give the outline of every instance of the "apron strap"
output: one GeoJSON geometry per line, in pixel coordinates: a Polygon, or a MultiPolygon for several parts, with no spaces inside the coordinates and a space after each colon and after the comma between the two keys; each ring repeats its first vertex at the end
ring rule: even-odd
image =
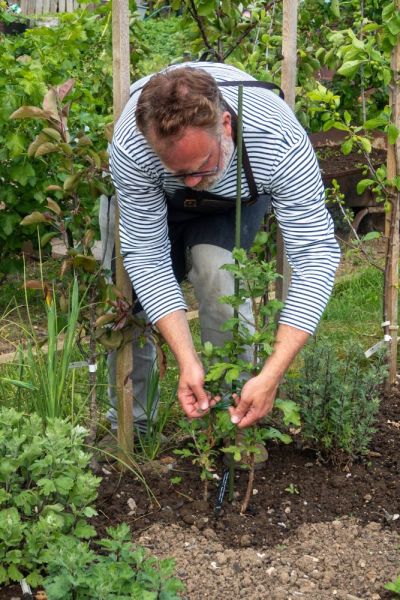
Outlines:
{"type": "Polygon", "coordinates": [[[284,99],[284,93],[280,87],[276,84],[272,82],[261,81],[255,80],[240,80],[238,81],[222,81],[217,83],[219,87],[226,87],[243,85],[245,87],[257,87],[265,89],[273,90],[277,90],[281,99],[284,99]]]}

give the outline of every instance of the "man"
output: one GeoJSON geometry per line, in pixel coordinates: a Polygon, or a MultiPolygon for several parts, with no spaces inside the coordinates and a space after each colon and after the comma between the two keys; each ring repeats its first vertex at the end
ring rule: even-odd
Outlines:
{"type": "MultiPolygon", "coordinates": [[[[204,389],[204,369],[194,347],[185,314],[186,308],[179,285],[186,274],[193,285],[199,304],[199,315],[203,341],[221,344],[227,335],[220,332],[221,324],[231,316],[230,308],[217,302],[219,296],[232,293],[233,283],[231,276],[219,267],[232,260],[231,251],[234,245],[234,200],[236,193],[236,177],[235,114],[237,110],[237,85],[228,86],[227,82],[244,82],[243,121],[243,138],[250,165],[242,174],[242,246],[249,248],[266,212],[269,196],[282,231],[293,274],[286,304],[281,314],[273,353],[266,362],[261,372],[244,384],[236,406],[230,409],[231,420],[241,428],[250,426],[271,411],[278,386],[289,365],[315,328],[329,298],[339,257],[339,249],[334,237],[332,222],[324,204],[324,192],[316,159],[308,138],[288,106],[273,91],[247,85],[253,78],[232,66],[208,63],[185,63],[136,82],[131,89],[131,98],[116,126],[111,151],[111,170],[119,200],[121,249],[125,266],[139,300],[148,318],[159,330],[175,355],[179,368],[178,398],[186,415],[191,419],[200,416],[213,401],[204,389]]],[[[250,318],[251,308],[243,305],[241,313],[250,318]]]]}

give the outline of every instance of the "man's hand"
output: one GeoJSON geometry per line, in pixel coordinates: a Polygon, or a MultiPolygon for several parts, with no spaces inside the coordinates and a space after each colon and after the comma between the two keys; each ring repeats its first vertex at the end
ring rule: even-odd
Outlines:
{"type": "Polygon", "coordinates": [[[249,427],[272,410],[278,387],[283,376],[293,359],[306,342],[310,334],[306,332],[284,324],[280,324],[278,330],[273,353],[267,360],[261,372],[256,376],[246,382],[239,397],[234,397],[237,407],[229,409],[232,422],[238,424],[239,428],[249,427]]]}
{"type": "Polygon", "coordinates": [[[272,410],[279,383],[279,380],[272,378],[267,378],[261,373],[246,382],[242,389],[240,396],[234,394],[233,396],[236,404],[235,408],[229,408],[232,422],[238,425],[239,428],[245,428],[252,425],[267,414],[272,410]]]}
{"type": "Polygon", "coordinates": [[[177,360],[179,367],[180,374],[178,388],[178,398],[184,411],[188,418],[197,418],[202,416],[215,402],[204,389],[204,369],[194,347],[193,342],[188,325],[185,312],[181,309],[165,316],[157,322],[157,327],[169,345],[177,360]]]}
{"type": "Polygon", "coordinates": [[[202,365],[199,363],[194,363],[189,369],[181,371],[178,387],[178,398],[181,404],[183,410],[188,418],[196,418],[200,417],[206,412],[207,412],[211,404],[209,396],[204,388],[204,371],[202,365]]]}

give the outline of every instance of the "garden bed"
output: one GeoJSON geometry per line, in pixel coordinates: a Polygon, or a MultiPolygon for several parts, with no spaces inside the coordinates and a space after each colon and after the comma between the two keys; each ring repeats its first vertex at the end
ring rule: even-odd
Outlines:
{"type": "MultiPolygon", "coordinates": [[[[347,467],[336,467],[318,458],[312,450],[296,448],[296,443],[287,446],[275,445],[269,447],[269,459],[263,469],[256,472],[255,485],[257,492],[253,497],[248,516],[239,516],[239,505],[225,502],[222,515],[219,519],[212,518],[217,482],[214,487],[209,503],[201,501],[203,486],[197,470],[189,461],[183,461],[170,452],[160,460],[144,464],[144,471],[147,482],[161,505],[161,510],[154,509],[144,490],[131,475],[120,476],[116,473],[104,476],[97,506],[101,512],[94,525],[100,530],[125,519],[136,533],[142,531],[154,523],[178,523],[184,527],[195,525],[201,529],[205,523],[216,531],[221,542],[231,547],[242,547],[244,535],[250,546],[261,546],[267,543],[272,545],[284,542],[296,528],[305,523],[328,521],[345,516],[352,515],[363,523],[375,521],[392,530],[400,531],[400,518],[393,520],[388,516],[400,513],[400,390],[382,400],[377,430],[370,447],[370,454],[363,460],[347,467]],[[134,498],[138,508],[134,515],[128,516],[129,509],[127,503],[128,498],[134,498]],[[178,476],[182,478],[181,484],[172,484],[169,480],[178,476]]],[[[247,481],[246,473],[237,473],[236,478],[236,490],[242,498],[247,481]]]]}
{"type": "MultiPolygon", "coordinates": [[[[147,481],[161,506],[156,509],[136,480],[130,475],[109,474],[104,477],[98,501],[99,516],[94,521],[99,532],[122,521],[128,522],[134,532],[133,539],[143,538],[154,553],[154,547],[171,556],[182,555],[182,544],[193,538],[200,549],[205,539],[207,545],[216,545],[215,555],[233,548],[240,574],[233,579],[242,578],[246,572],[240,557],[252,551],[255,557],[262,552],[272,556],[280,548],[283,563],[286,550],[296,546],[300,535],[302,541],[297,551],[299,556],[311,554],[320,560],[333,549],[324,546],[324,539],[333,535],[337,547],[334,553],[342,555],[341,562],[345,565],[340,571],[341,586],[346,590],[361,598],[391,598],[383,589],[383,584],[397,575],[399,570],[397,551],[400,528],[400,392],[396,390],[392,395],[383,398],[376,433],[370,447],[370,454],[361,461],[346,467],[335,467],[317,457],[313,451],[291,445],[287,446],[275,445],[269,447],[270,457],[265,467],[256,473],[255,486],[257,493],[253,496],[248,516],[239,516],[239,503],[231,505],[225,502],[221,516],[217,520],[213,514],[217,483],[213,486],[209,502],[202,502],[202,486],[197,469],[188,461],[179,460],[170,452],[159,461],[146,464],[144,470],[147,481]],[[361,570],[365,569],[364,589],[360,589],[360,577],[356,580],[350,567],[353,553],[357,554],[361,570]],[[128,499],[133,499],[138,507],[130,514],[128,499]],[[171,484],[171,478],[182,477],[181,484],[171,484]],[[369,567],[374,572],[367,577],[369,567]],[[344,518],[342,525],[336,523],[344,518]]],[[[326,595],[314,596],[320,600],[331,597],[338,584],[334,576],[326,585],[326,595]]],[[[237,473],[236,490],[243,497],[247,478],[245,473],[237,473]]],[[[184,575],[189,582],[203,566],[195,562],[195,570],[184,575]]],[[[289,591],[290,578],[285,583],[283,574],[276,585],[289,591]]],[[[204,595],[204,599],[222,596],[204,595]]],[[[187,598],[201,598],[194,593],[187,598]]],[[[275,598],[270,594],[258,598],[275,598]]],[[[278,596],[286,600],[291,596],[278,596]]],[[[265,569],[272,563],[266,562],[265,569]]]]}

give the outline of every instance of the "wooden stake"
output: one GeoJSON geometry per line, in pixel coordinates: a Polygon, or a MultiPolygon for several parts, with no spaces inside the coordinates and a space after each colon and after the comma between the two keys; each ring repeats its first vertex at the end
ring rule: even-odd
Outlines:
{"type": "MultiPolygon", "coordinates": [[[[129,0],[119,0],[112,3],[113,68],[114,123],[118,120],[129,98],[130,76],[129,16],[129,0]]],[[[116,389],[118,401],[117,411],[118,415],[118,444],[122,451],[125,463],[127,457],[133,452],[133,417],[132,413],[133,395],[131,375],[132,369],[132,345],[129,343],[117,351],[116,389]]],[[[119,225],[119,213],[118,206],[116,206],[115,223],[115,250],[116,272],[116,285],[126,299],[130,302],[132,301],[132,286],[129,278],[124,269],[120,248],[119,225]]]]}
{"type": "MultiPolygon", "coordinates": [[[[385,283],[385,301],[387,320],[389,321],[388,332],[391,337],[389,344],[389,374],[386,384],[386,392],[396,382],[397,368],[398,322],[399,249],[400,204],[400,194],[395,188],[391,200],[390,227],[387,245],[387,259],[388,263],[387,276],[385,283]]],[[[389,98],[392,111],[392,122],[400,130],[400,36],[398,36],[397,43],[392,52],[391,60],[392,78],[389,98]]],[[[391,179],[400,175],[400,140],[399,137],[394,145],[388,144],[387,178],[391,179]]],[[[400,0],[396,0],[395,4],[400,12],[400,0]]]]}
{"type": "MultiPolygon", "coordinates": [[[[288,105],[294,110],[295,102],[295,91],[297,75],[296,62],[297,64],[297,22],[298,0],[283,0],[282,44],[282,53],[283,57],[281,77],[281,87],[285,95],[285,99],[288,105]]],[[[284,244],[282,234],[278,228],[277,243],[277,271],[284,277],[276,281],[276,295],[278,299],[282,300],[286,299],[290,282],[291,270],[284,249],[284,244]]]]}

